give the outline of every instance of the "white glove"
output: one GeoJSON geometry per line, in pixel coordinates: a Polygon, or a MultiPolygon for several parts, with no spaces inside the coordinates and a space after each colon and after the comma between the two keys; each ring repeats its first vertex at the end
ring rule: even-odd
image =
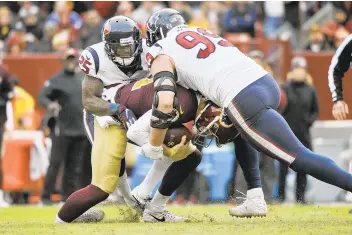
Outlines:
{"type": "Polygon", "coordinates": [[[149,141],[147,143],[142,146],[142,153],[147,157],[153,160],[158,160],[163,158],[163,150],[162,146],[160,146],[156,147],[151,145],[149,141]]]}
{"type": "Polygon", "coordinates": [[[106,129],[104,128],[108,128],[111,125],[119,125],[119,123],[118,123],[110,116],[96,116],[96,119],[100,127],[106,129]]]}

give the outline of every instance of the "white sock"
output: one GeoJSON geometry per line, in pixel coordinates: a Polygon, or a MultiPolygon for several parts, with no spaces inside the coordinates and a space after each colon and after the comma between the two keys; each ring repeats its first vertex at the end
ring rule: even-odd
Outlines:
{"type": "Polygon", "coordinates": [[[60,219],[58,215],[56,215],[55,222],[55,223],[59,224],[68,223],[66,222],[61,219],[60,219]]]}
{"type": "Polygon", "coordinates": [[[152,200],[150,203],[150,205],[153,209],[154,208],[159,211],[163,211],[165,208],[168,201],[170,197],[171,196],[165,196],[159,193],[161,192],[157,191],[152,200]]]}
{"type": "Polygon", "coordinates": [[[164,159],[159,160],[155,160],[151,168],[141,184],[138,186],[138,196],[145,199],[150,195],[152,191],[155,187],[157,183],[161,180],[169,166],[173,163],[173,159],[166,157],[162,158],[164,159]]]}
{"type": "Polygon", "coordinates": [[[123,197],[125,201],[128,205],[133,205],[134,203],[131,192],[131,189],[128,180],[126,172],[124,172],[123,177],[122,175],[119,179],[119,183],[115,190],[113,193],[113,194],[115,193],[116,197],[118,194],[116,195],[116,191],[118,190],[119,192],[123,197]]]}

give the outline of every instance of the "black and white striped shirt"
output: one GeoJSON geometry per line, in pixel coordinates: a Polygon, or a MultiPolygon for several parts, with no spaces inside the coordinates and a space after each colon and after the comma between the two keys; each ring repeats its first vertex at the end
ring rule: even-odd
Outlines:
{"type": "Polygon", "coordinates": [[[342,83],[342,79],[346,71],[350,68],[352,60],[352,34],[350,34],[340,45],[332,59],[329,69],[328,73],[329,87],[332,94],[332,98],[333,102],[340,101],[338,100],[343,100],[343,95],[342,90],[343,92],[342,83]]]}

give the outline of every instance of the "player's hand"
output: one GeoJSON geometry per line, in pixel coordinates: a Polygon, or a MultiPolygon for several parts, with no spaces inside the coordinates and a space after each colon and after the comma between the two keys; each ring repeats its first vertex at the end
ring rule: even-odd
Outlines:
{"type": "Polygon", "coordinates": [[[175,160],[181,160],[187,157],[187,153],[188,153],[190,148],[189,146],[189,142],[186,143],[187,139],[188,138],[184,135],[182,138],[180,143],[171,148],[167,147],[168,146],[163,145],[164,153],[166,156],[171,158],[175,160]]]}
{"type": "Polygon", "coordinates": [[[147,143],[142,146],[142,153],[147,157],[152,159],[153,160],[158,160],[163,158],[163,150],[162,146],[155,146],[151,145],[149,141],[147,143]]]}
{"type": "Polygon", "coordinates": [[[137,119],[132,110],[129,109],[122,105],[119,105],[115,115],[113,115],[113,117],[118,119],[124,126],[126,129],[127,131],[129,127],[134,124],[134,123],[137,119]]]}
{"type": "Polygon", "coordinates": [[[341,100],[334,103],[332,113],[335,119],[340,120],[344,120],[346,119],[348,114],[349,114],[349,109],[347,104],[342,100],[341,100]]]}

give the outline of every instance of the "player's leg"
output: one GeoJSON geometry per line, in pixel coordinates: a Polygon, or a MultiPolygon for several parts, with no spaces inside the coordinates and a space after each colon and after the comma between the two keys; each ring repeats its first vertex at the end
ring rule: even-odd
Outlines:
{"type": "Polygon", "coordinates": [[[150,194],[155,187],[156,185],[162,178],[165,174],[166,171],[169,167],[174,161],[170,158],[164,156],[164,158],[156,160],[154,162],[151,168],[148,172],[146,176],[140,185],[139,185],[132,190],[132,196],[137,200],[141,202],[146,202],[150,200],[150,194]]]}
{"type": "Polygon", "coordinates": [[[278,106],[280,98],[280,91],[278,86],[271,76],[267,75],[252,84],[239,93],[226,109],[229,116],[232,121],[241,132],[242,135],[246,136],[256,148],[270,156],[288,164],[295,171],[308,174],[322,181],[339,187],[348,191],[352,191],[352,175],[337,166],[335,162],[328,158],[313,152],[304,146],[295,136],[282,116],[275,110],[278,106]]]}
{"type": "Polygon", "coordinates": [[[267,214],[267,206],[265,201],[261,183],[259,164],[258,152],[245,140],[240,136],[234,140],[235,146],[235,154],[239,164],[243,172],[248,188],[246,200],[240,205],[236,207],[231,209],[231,214],[238,217],[264,216],[267,214]]]}
{"type": "MultiPolygon", "coordinates": [[[[119,178],[117,172],[119,172],[121,165],[121,161],[124,156],[127,143],[126,132],[122,126],[111,126],[105,129],[100,127],[96,121],[94,124],[94,139],[92,151],[92,183],[85,188],[77,191],[70,196],[58,213],[57,222],[72,222],[89,209],[104,200],[113,192],[117,185],[119,178]]],[[[94,217],[94,219],[101,220],[103,215],[99,217],[94,217]]]]}
{"type": "Polygon", "coordinates": [[[160,186],[150,203],[147,203],[145,210],[143,214],[143,220],[147,222],[183,222],[187,220],[186,218],[172,214],[166,210],[166,204],[172,194],[182,183],[189,175],[193,171],[194,171],[201,161],[201,154],[193,144],[189,144],[189,151],[174,157],[175,162],[168,168],[163,178],[160,186]]]}

